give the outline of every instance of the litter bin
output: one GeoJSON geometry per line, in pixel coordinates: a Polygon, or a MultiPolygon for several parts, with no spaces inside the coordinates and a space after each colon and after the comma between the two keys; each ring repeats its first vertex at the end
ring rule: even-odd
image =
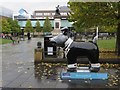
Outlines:
{"type": "Polygon", "coordinates": [[[44,36],[44,57],[55,57],[56,59],[57,55],[56,50],[56,46],[54,46],[49,42],[50,40],[49,39],[53,37],[51,36],[44,36]]]}
{"type": "Polygon", "coordinates": [[[43,58],[43,49],[41,47],[41,42],[37,42],[37,48],[35,48],[34,53],[34,62],[40,62],[43,58]]]}

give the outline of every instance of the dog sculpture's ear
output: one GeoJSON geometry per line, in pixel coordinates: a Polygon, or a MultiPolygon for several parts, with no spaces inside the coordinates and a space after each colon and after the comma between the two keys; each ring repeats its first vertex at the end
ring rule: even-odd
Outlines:
{"type": "Polygon", "coordinates": [[[67,35],[68,33],[68,31],[64,31],[63,34],[63,35],[67,35]]]}
{"type": "Polygon", "coordinates": [[[61,29],[61,30],[63,34],[63,35],[67,35],[69,31],[68,27],[65,27],[61,29]]]}

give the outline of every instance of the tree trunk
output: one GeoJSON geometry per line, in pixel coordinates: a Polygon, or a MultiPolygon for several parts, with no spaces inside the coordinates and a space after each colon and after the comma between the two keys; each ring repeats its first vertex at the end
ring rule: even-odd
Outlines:
{"type": "Polygon", "coordinates": [[[33,33],[33,38],[34,36],[34,31],[33,33]]]}
{"type": "Polygon", "coordinates": [[[38,37],[40,37],[40,32],[38,32],[38,37]]]}
{"type": "Polygon", "coordinates": [[[120,9],[119,5],[120,7],[120,2],[118,2],[118,22],[117,33],[116,46],[118,48],[116,48],[118,56],[120,56],[120,19],[119,21],[120,17],[120,11],[119,7],[120,9]]]}
{"type": "Polygon", "coordinates": [[[120,55],[120,23],[118,23],[117,34],[116,45],[117,43],[117,53],[119,57],[120,55]]]}

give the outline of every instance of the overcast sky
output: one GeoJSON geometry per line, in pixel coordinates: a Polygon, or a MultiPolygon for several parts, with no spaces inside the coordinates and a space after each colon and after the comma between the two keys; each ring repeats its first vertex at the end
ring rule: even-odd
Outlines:
{"type": "Polygon", "coordinates": [[[67,6],[67,2],[70,0],[0,0],[0,6],[2,6],[10,9],[14,11],[15,14],[17,12],[22,8],[29,12],[29,13],[33,13],[34,10],[52,10],[50,9],[54,10],[57,8],[54,8],[58,5],[63,6],[67,6]]]}

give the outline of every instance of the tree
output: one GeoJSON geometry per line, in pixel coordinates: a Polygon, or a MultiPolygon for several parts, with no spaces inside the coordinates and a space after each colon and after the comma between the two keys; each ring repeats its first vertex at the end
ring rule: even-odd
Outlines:
{"type": "Polygon", "coordinates": [[[117,31],[117,26],[116,25],[113,25],[109,26],[102,26],[99,28],[99,32],[105,32],[112,33],[116,33],[117,31]]]}
{"type": "Polygon", "coordinates": [[[117,17],[118,21],[117,34],[116,45],[116,49],[118,53],[118,56],[120,56],[120,2],[118,2],[118,13],[117,17]]]}
{"type": "Polygon", "coordinates": [[[12,18],[8,18],[7,20],[10,26],[12,32],[12,28],[13,22],[12,18]]]}
{"type": "Polygon", "coordinates": [[[37,33],[38,31],[38,35],[40,31],[41,33],[42,29],[40,26],[39,20],[37,20],[36,24],[36,28],[35,29],[37,33]]]}
{"type": "Polygon", "coordinates": [[[75,22],[74,24],[76,27],[87,28],[98,26],[102,26],[105,25],[103,26],[107,25],[105,26],[115,25],[117,24],[115,15],[117,10],[117,3],[115,2],[110,3],[108,2],[85,2],[87,3],[83,2],[69,2],[69,5],[71,6],[69,6],[72,11],[70,15],[70,20],[75,22]]]}
{"type": "Polygon", "coordinates": [[[10,25],[5,18],[2,18],[2,32],[7,34],[12,32],[11,31],[10,25]]]}
{"type": "Polygon", "coordinates": [[[120,37],[119,39],[120,31],[120,26],[118,22],[120,18],[119,18],[120,16],[118,12],[120,6],[117,6],[120,4],[117,2],[69,2],[68,5],[69,3],[69,8],[70,8],[72,12],[71,11],[69,20],[74,22],[74,24],[73,25],[78,28],[83,28],[98,27],[103,27],[103,26],[107,27],[105,26],[109,27],[114,26],[111,28],[116,29],[116,25],[118,27],[117,32],[117,45],[116,43],[118,53],[120,56],[120,37]]]}
{"type": "MultiPolygon", "coordinates": [[[[31,38],[30,32],[33,32],[34,33],[32,25],[30,20],[28,19],[26,23],[25,32],[27,32],[28,40],[32,39],[31,38]]],[[[33,34],[33,36],[34,36],[34,35],[33,34]]]]}
{"type": "Polygon", "coordinates": [[[13,33],[21,33],[21,30],[17,20],[13,20],[10,18],[8,18],[7,21],[9,22],[12,34],[13,33]]]}
{"type": "Polygon", "coordinates": [[[17,20],[14,20],[13,23],[12,30],[17,33],[21,33],[21,30],[17,20]]]}
{"type": "Polygon", "coordinates": [[[43,32],[51,32],[52,30],[52,26],[50,21],[48,17],[47,16],[43,26],[43,32]]]}
{"type": "Polygon", "coordinates": [[[0,33],[2,33],[2,18],[0,18],[0,33]]]}
{"type": "Polygon", "coordinates": [[[33,28],[30,20],[27,20],[25,27],[25,32],[33,32],[33,28]]]}

